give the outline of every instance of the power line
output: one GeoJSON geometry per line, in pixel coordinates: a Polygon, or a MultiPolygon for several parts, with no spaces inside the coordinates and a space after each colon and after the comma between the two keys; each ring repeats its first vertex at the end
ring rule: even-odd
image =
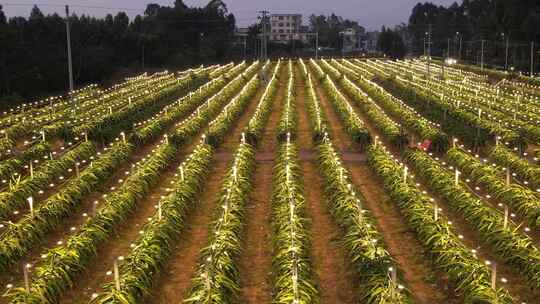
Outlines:
{"type": "MultiPolygon", "coordinates": [[[[72,4],[70,4],[70,7],[84,8],[97,9],[120,10],[137,11],[143,11],[147,8],[137,8],[117,7],[113,7],[95,6],[72,4]]],[[[65,6],[64,4],[43,3],[41,4],[19,3],[2,3],[2,6],[8,6],[31,7],[35,6],[50,7],[57,7],[61,8],[65,6]]]]}

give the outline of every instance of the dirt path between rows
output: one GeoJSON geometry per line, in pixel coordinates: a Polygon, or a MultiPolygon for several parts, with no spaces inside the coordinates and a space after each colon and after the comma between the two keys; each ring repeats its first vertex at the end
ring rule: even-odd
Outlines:
{"type": "MultiPolygon", "coordinates": [[[[88,219],[91,216],[95,209],[99,209],[101,203],[103,203],[103,196],[121,186],[127,175],[125,174],[131,170],[131,166],[145,157],[154,149],[157,147],[162,139],[158,138],[136,149],[105,184],[91,192],[62,222],[59,226],[52,231],[46,234],[42,241],[24,257],[20,260],[34,265],[38,264],[41,259],[40,257],[45,251],[58,245],[57,242],[64,241],[77,231],[88,219]],[[94,206],[95,202],[99,203],[94,206]]],[[[21,263],[17,264],[10,270],[0,276],[0,286],[5,286],[8,282],[17,286],[22,285],[23,277],[21,263]]],[[[77,294],[81,293],[84,298],[89,297],[94,291],[98,289],[99,284],[91,284],[87,280],[83,284],[90,284],[81,291],[70,291],[69,293],[77,294]]],[[[103,276],[109,269],[107,265],[112,264],[112,260],[103,263],[104,267],[96,267],[95,271],[103,272],[99,276],[103,276]]],[[[124,230],[126,225],[122,225],[117,231],[115,236],[112,242],[118,241],[124,230]]],[[[170,177],[172,171],[176,171],[172,168],[164,173],[162,179],[170,177]]],[[[139,213],[141,218],[145,213],[138,208],[132,217],[136,217],[139,213]]],[[[174,124],[161,133],[166,134],[175,129],[174,124]]],[[[149,196],[159,197],[162,195],[150,191],[149,196]]],[[[142,201],[138,206],[146,206],[150,204],[146,201],[142,201]]],[[[192,145],[190,145],[180,151],[188,151],[192,145]]],[[[151,208],[147,208],[146,214],[151,214],[151,208]]],[[[0,304],[4,301],[0,297],[0,304]]],[[[133,223],[130,221],[127,228],[133,223]]],[[[118,253],[115,250],[110,253],[118,253]]],[[[89,276],[84,279],[88,280],[89,276]]]]}
{"type": "MultiPolygon", "coordinates": [[[[490,249],[482,245],[481,237],[474,228],[465,221],[461,215],[449,209],[445,201],[435,194],[420,180],[418,179],[419,189],[426,191],[428,195],[443,203],[438,206],[443,209],[443,213],[452,224],[454,230],[458,235],[462,235],[462,242],[469,248],[476,250],[477,255],[480,259],[497,263],[497,269],[498,277],[507,279],[507,283],[498,282],[498,286],[507,289],[514,298],[517,303],[535,303],[540,296],[537,291],[533,291],[527,286],[526,279],[520,275],[514,267],[503,262],[493,254],[490,249]]],[[[367,117],[363,117],[367,127],[370,129],[371,134],[377,134],[381,139],[385,139],[372,125],[367,117]]],[[[359,115],[362,116],[362,112],[351,102],[359,115]]],[[[387,142],[386,147],[391,147],[387,142]]],[[[395,121],[395,117],[389,116],[395,121]]],[[[475,192],[472,188],[470,192],[475,192]]]]}
{"type": "Polygon", "coordinates": [[[160,184],[155,186],[149,193],[147,197],[138,203],[138,206],[125,222],[118,228],[112,237],[99,247],[97,256],[94,258],[94,262],[89,266],[87,271],[74,282],[74,287],[65,294],[60,303],[73,303],[82,299],[90,300],[92,293],[100,293],[102,284],[112,281],[112,276],[107,275],[107,271],[112,271],[113,267],[113,261],[120,256],[126,256],[131,250],[130,245],[139,237],[139,233],[145,224],[156,212],[156,206],[161,197],[167,194],[166,188],[170,181],[174,179],[174,175],[177,171],[177,166],[180,162],[180,159],[184,159],[184,154],[172,162],[168,168],[160,176],[160,184]]]}
{"type": "Polygon", "coordinates": [[[339,243],[342,236],[342,232],[334,220],[327,207],[324,195],[324,183],[317,169],[314,145],[312,139],[313,134],[309,119],[305,93],[306,87],[298,69],[296,73],[297,108],[299,121],[298,144],[300,148],[300,162],[303,174],[306,203],[306,215],[310,220],[311,252],[314,270],[318,280],[321,303],[357,303],[358,299],[354,284],[355,280],[350,265],[347,261],[347,253],[339,243]],[[304,157],[310,154],[314,157],[304,157]]]}
{"type": "Polygon", "coordinates": [[[247,208],[243,239],[242,252],[238,261],[240,278],[240,289],[239,302],[252,304],[265,303],[271,303],[272,297],[272,237],[271,217],[272,181],[272,173],[274,165],[274,155],[277,143],[275,131],[278,125],[286,87],[283,80],[287,78],[286,67],[282,65],[280,73],[280,83],[273,102],[273,107],[255,156],[256,160],[256,168],[253,178],[253,188],[250,201],[247,208]]]}
{"type": "Polygon", "coordinates": [[[187,218],[185,225],[186,229],[182,234],[166,268],[162,272],[153,291],[153,295],[146,303],[179,303],[186,295],[192,285],[191,281],[197,269],[197,264],[201,250],[208,244],[209,225],[215,216],[215,209],[217,196],[221,188],[221,184],[229,167],[242,132],[255,110],[265,85],[261,85],[257,93],[226,138],[224,143],[216,151],[207,183],[204,187],[204,191],[198,204],[193,211],[187,218]]]}
{"type": "MultiPolygon", "coordinates": [[[[408,226],[396,207],[385,193],[381,183],[377,179],[365,162],[357,161],[349,161],[345,158],[345,164],[351,174],[353,181],[365,198],[366,206],[371,212],[378,224],[378,230],[384,238],[387,250],[396,261],[402,273],[407,286],[410,290],[416,303],[424,304],[441,303],[453,303],[451,299],[452,295],[441,292],[442,289],[435,284],[436,276],[433,270],[428,263],[428,258],[423,248],[416,238],[413,230],[408,226]]],[[[321,85],[318,85],[316,90],[321,101],[321,106],[327,117],[333,137],[333,142],[339,150],[346,150],[352,143],[337,115],[333,109],[321,85]]]]}

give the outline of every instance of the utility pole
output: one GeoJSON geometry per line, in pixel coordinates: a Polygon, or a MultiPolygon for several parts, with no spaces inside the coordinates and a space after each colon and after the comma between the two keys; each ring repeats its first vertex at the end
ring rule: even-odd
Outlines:
{"type": "Polygon", "coordinates": [[[445,66],[450,57],[450,38],[448,38],[447,41],[447,59],[443,61],[443,63],[441,65],[441,79],[444,80],[445,78],[445,66]]]}
{"type": "Polygon", "coordinates": [[[484,46],[485,40],[481,40],[481,68],[482,72],[484,68],[484,46]]]}
{"type": "Polygon", "coordinates": [[[532,41],[531,44],[531,54],[530,71],[530,77],[534,77],[534,41],[532,41]]]}
{"type": "Polygon", "coordinates": [[[317,61],[318,59],[318,37],[319,39],[318,30],[316,33],[316,40],[315,55],[317,61]]]}
{"type": "Polygon", "coordinates": [[[505,69],[507,72],[508,68],[508,62],[509,46],[509,35],[510,37],[509,33],[506,37],[505,55],[505,69]]]}
{"type": "Polygon", "coordinates": [[[340,34],[342,35],[342,57],[344,57],[345,53],[345,32],[341,32],[340,34]]]}
{"type": "Polygon", "coordinates": [[[66,16],[66,22],[67,42],[68,62],[69,81],[69,85],[70,91],[71,93],[74,89],[73,74],[72,64],[71,45],[70,33],[69,12],[69,6],[67,5],[65,6],[66,16]]]}
{"type": "Polygon", "coordinates": [[[267,52],[267,28],[268,18],[269,12],[265,10],[258,12],[262,15],[261,19],[262,31],[261,52],[261,59],[266,60],[268,55],[267,52]]]}
{"type": "Polygon", "coordinates": [[[428,62],[427,66],[428,78],[428,82],[429,80],[431,75],[430,74],[431,53],[431,46],[432,42],[431,41],[432,29],[432,25],[430,24],[428,24],[428,62]]]}
{"type": "Polygon", "coordinates": [[[459,37],[459,46],[457,59],[461,60],[462,56],[462,34],[461,36],[460,32],[456,32],[456,36],[459,37]]]}
{"type": "Polygon", "coordinates": [[[295,48],[296,34],[297,33],[293,33],[292,36],[292,55],[294,59],[294,57],[296,52],[295,48]]]}
{"type": "Polygon", "coordinates": [[[142,70],[146,69],[145,68],[145,46],[143,42],[142,47],[142,56],[141,60],[142,66],[142,70]]]}

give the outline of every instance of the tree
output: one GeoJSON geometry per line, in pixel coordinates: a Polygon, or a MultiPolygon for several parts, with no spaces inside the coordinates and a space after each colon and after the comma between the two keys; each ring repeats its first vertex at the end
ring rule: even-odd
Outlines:
{"type": "Polygon", "coordinates": [[[342,44],[342,40],[340,37],[340,32],[341,32],[348,28],[353,28],[357,32],[363,33],[366,30],[358,24],[358,22],[345,19],[332,13],[329,16],[319,15],[320,16],[312,15],[309,18],[310,31],[319,33],[319,43],[321,46],[334,48],[336,49],[340,48],[342,44]]]}
{"type": "Polygon", "coordinates": [[[3,11],[3,8],[1,4],[0,5],[0,25],[5,25],[6,23],[6,17],[3,11]]]}
{"type": "Polygon", "coordinates": [[[29,20],[35,20],[44,18],[44,16],[40,9],[36,6],[38,5],[34,5],[31,11],[29,18],[29,20]]]}
{"type": "Polygon", "coordinates": [[[458,53],[459,41],[463,42],[463,48],[460,58],[474,62],[478,60],[483,40],[485,45],[484,56],[486,63],[501,66],[505,64],[505,42],[509,40],[511,65],[520,68],[528,67],[529,52],[528,47],[531,41],[540,42],[540,1],[528,0],[463,0],[461,4],[455,2],[448,7],[435,5],[431,3],[419,3],[413,8],[409,21],[409,32],[412,38],[413,54],[423,54],[425,33],[431,28],[432,37],[431,54],[435,56],[445,56],[448,48],[448,38],[450,40],[454,55],[458,53]]]}
{"type": "MultiPolygon", "coordinates": [[[[227,12],[226,5],[221,1],[212,1],[204,7],[187,7],[182,0],[176,0],[173,7],[148,4],[143,16],[137,16],[131,23],[126,13],[107,14],[103,19],[83,15],[79,17],[74,14],[70,16],[72,53],[75,83],[79,85],[100,82],[118,72],[139,73],[144,52],[145,67],[179,69],[201,64],[229,62],[231,58],[231,42],[235,27],[235,16],[227,12]]],[[[0,5],[0,78],[0,99],[5,100],[5,96],[21,95],[25,99],[32,99],[65,92],[67,85],[65,21],[56,14],[44,16],[37,6],[33,7],[29,18],[15,17],[6,20],[0,5]]]]}
{"type": "Polygon", "coordinates": [[[150,17],[156,17],[160,9],[161,8],[159,4],[151,3],[153,4],[148,4],[146,9],[144,13],[145,16],[150,17]]]}
{"type": "Polygon", "coordinates": [[[128,28],[129,24],[129,18],[125,12],[120,12],[114,17],[113,22],[113,29],[115,33],[117,33],[121,34],[125,33],[128,28]]]}
{"type": "Polygon", "coordinates": [[[188,9],[187,4],[186,6],[182,0],[175,0],[174,7],[176,9],[182,10],[186,10],[188,9]]]}
{"type": "Polygon", "coordinates": [[[219,0],[211,0],[206,7],[208,9],[214,9],[220,12],[220,13],[225,14],[228,12],[226,4],[223,1],[219,0]]]}
{"type": "Polygon", "coordinates": [[[392,30],[387,29],[383,26],[382,30],[379,36],[377,44],[377,49],[386,55],[392,58],[400,59],[405,56],[407,51],[405,45],[401,36],[396,32],[392,30]]]}

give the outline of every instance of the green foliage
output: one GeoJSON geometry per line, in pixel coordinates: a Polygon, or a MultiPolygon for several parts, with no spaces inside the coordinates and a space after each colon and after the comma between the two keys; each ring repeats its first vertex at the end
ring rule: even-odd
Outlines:
{"type": "Polygon", "coordinates": [[[239,280],[239,272],[236,260],[241,253],[242,245],[242,235],[246,210],[252,185],[252,177],[255,167],[255,152],[252,146],[247,143],[239,144],[233,163],[224,180],[217,201],[217,211],[216,218],[212,223],[209,243],[202,251],[199,260],[196,273],[193,279],[193,285],[186,300],[187,303],[234,303],[238,302],[239,280]]]}
{"type": "Polygon", "coordinates": [[[82,134],[87,134],[93,137],[110,139],[121,131],[130,127],[133,123],[158,112],[165,106],[171,103],[171,99],[175,96],[187,93],[193,85],[195,87],[208,81],[208,75],[190,75],[183,78],[179,81],[174,80],[165,87],[161,87],[158,91],[152,92],[139,101],[108,115],[102,116],[76,127],[71,130],[73,137],[82,134]]]}
{"type": "Polygon", "coordinates": [[[368,76],[364,70],[344,59],[342,63],[347,64],[347,67],[332,59],[335,67],[336,67],[353,79],[354,83],[365,92],[380,106],[395,119],[399,120],[405,128],[409,129],[419,135],[421,139],[428,139],[432,141],[432,151],[439,153],[444,153],[449,147],[449,140],[448,136],[430,123],[430,122],[423,118],[411,108],[407,106],[404,102],[393,96],[378,85],[366,78],[368,76]]]}
{"type": "MultiPolygon", "coordinates": [[[[167,67],[175,70],[197,65],[225,61],[232,56],[231,50],[235,25],[234,16],[221,7],[212,6],[177,8],[166,5],[149,4],[145,13],[130,19],[125,12],[120,12],[114,16],[110,14],[101,18],[72,14],[70,18],[72,32],[71,39],[75,85],[95,83],[129,73],[157,67],[167,67]]],[[[19,94],[25,99],[33,98],[65,91],[68,74],[65,64],[66,58],[65,41],[66,37],[63,16],[36,14],[34,18],[13,17],[6,23],[0,25],[0,43],[3,47],[0,62],[6,71],[0,75],[0,97],[19,94]]]]}
{"type": "Polygon", "coordinates": [[[540,252],[531,239],[520,233],[517,226],[509,222],[508,226],[504,229],[504,216],[498,211],[491,208],[483,201],[467,190],[467,185],[461,182],[456,187],[454,179],[454,173],[443,168],[433,159],[425,153],[418,150],[408,150],[405,155],[406,162],[412,166],[414,170],[430,188],[436,194],[445,200],[454,211],[458,213],[481,235],[480,240],[489,247],[503,260],[509,264],[516,266],[525,277],[532,288],[538,288],[540,284],[540,252]]]}
{"type": "Polygon", "coordinates": [[[343,18],[333,13],[329,15],[309,15],[309,24],[311,28],[318,33],[319,45],[326,47],[337,49],[341,48],[343,44],[343,39],[340,35],[340,32],[352,27],[357,33],[363,33],[365,30],[358,22],[343,18]]]}
{"type": "Polygon", "coordinates": [[[477,149],[485,145],[487,141],[494,140],[496,136],[504,142],[524,150],[527,144],[526,140],[533,142],[540,141],[540,127],[536,126],[540,118],[537,114],[538,110],[534,100],[524,95],[516,95],[516,89],[519,85],[510,85],[514,89],[501,88],[497,85],[489,85],[483,78],[440,64],[432,68],[436,70],[446,71],[440,76],[446,79],[441,82],[436,73],[426,72],[428,65],[420,61],[370,61],[368,65],[375,65],[388,72],[381,73],[380,69],[375,72],[382,80],[378,80],[389,90],[394,90],[396,94],[400,94],[422,113],[441,124],[443,129],[448,130],[463,139],[468,145],[473,146],[477,149]],[[469,131],[476,128],[476,134],[469,131]]]}
{"type": "Polygon", "coordinates": [[[120,283],[121,289],[117,290],[114,283],[109,283],[105,286],[106,292],[99,295],[91,303],[138,303],[148,296],[153,285],[155,277],[159,274],[173,252],[176,240],[184,229],[187,214],[197,202],[208,174],[214,150],[210,145],[202,143],[196,147],[192,153],[181,165],[183,172],[184,180],[178,172],[170,193],[159,201],[162,215],[160,219],[158,214],[154,215],[151,221],[142,228],[143,233],[135,242],[131,251],[120,265],[120,283]]]}
{"type": "Polygon", "coordinates": [[[388,29],[383,26],[382,30],[378,37],[377,42],[377,50],[390,57],[390,58],[401,59],[406,55],[407,49],[402,38],[398,32],[388,29]]]}
{"type": "MultiPolygon", "coordinates": [[[[331,102],[333,107],[337,114],[344,123],[346,132],[352,137],[354,142],[358,144],[362,147],[366,147],[372,140],[371,136],[360,118],[355,112],[344,96],[337,88],[331,78],[327,76],[322,83],[331,102]]],[[[313,65],[316,70],[321,69],[315,61],[311,61],[312,67],[313,65]]]]}
{"type": "Polygon", "coordinates": [[[307,105],[312,129],[315,133],[314,141],[317,145],[316,149],[319,171],[324,180],[327,206],[344,233],[343,244],[349,255],[349,260],[354,268],[354,273],[359,280],[358,284],[362,302],[369,303],[410,303],[407,293],[400,290],[403,286],[399,286],[389,278],[388,272],[390,267],[396,267],[394,262],[384,247],[384,241],[376,229],[376,222],[367,210],[361,208],[365,200],[360,192],[353,189],[348,172],[343,165],[340,158],[330,142],[327,122],[312,84],[311,75],[300,59],[307,82],[307,105]]]}
{"type": "Polygon", "coordinates": [[[495,122],[480,118],[465,109],[457,107],[447,100],[443,100],[433,93],[429,94],[406,84],[402,80],[389,78],[385,79],[378,79],[377,82],[384,88],[395,96],[400,98],[426,117],[441,124],[441,128],[448,133],[463,139],[467,145],[485,146],[487,142],[494,139],[494,134],[498,134],[506,141],[513,145],[523,145],[523,140],[517,132],[507,129],[496,124],[495,122]],[[471,130],[476,130],[476,132],[471,132],[471,130]]]}
{"type": "MultiPolygon", "coordinates": [[[[447,2],[449,5],[439,5],[438,3],[420,2],[413,8],[408,21],[408,29],[414,54],[418,55],[425,52],[423,45],[429,23],[431,27],[433,40],[431,47],[432,56],[445,56],[448,48],[447,38],[451,38],[451,54],[458,53],[459,40],[463,41],[462,53],[458,55],[452,55],[470,62],[477,62],[476,56],[481,49],[480,40],[487,40],[484,50],[485,65],[505,66],[504,40],[509,39],[510,47],[510,63],[517,68],[528,68],[529,46],[520,49],[521,45],[528,44],[532,41],[538,41],[540,33],[539,19],[540,5],[538,1],[500,0],[464,0],[466,1],[447,2]]],[[[483,73],[493,73],[484,67],[483,73]]],[[[480,71],[480,66],[475,68],[480,71]]]]}
{"type": "Polygon", "coordinates": [[[36,303],[41,301],[56,302],[61,294],[68,288],[75,277],[83,272],[91,260],[95,256],[98,245],[111,236],[112,231],[127,218],[141,200],[147,195],[150,190],[160,179],[161,174],[178,152],[177,148],[171,144],[163,144],[151,155],[144,161],[134,168],[133,172],[117,190],[108,195],[96,215],[88,219],[79,230],[66,241],[66,245],[50,249],[37,268],[29,293],[23,288],[16,288],[11,295],[13,303],[36,303]]]}
{"type": "Polygon", "coordinates": [[[498,169],[482,163],[472,156],[457,148],[452,148],[447,154],[449,163],[456,167],[477,184],[483,186],[487,192],[491,194],[494,198],[507,205],[525,218],[530,225],[535,228],[540,227],[540,201],[534,191],[519,185],[515,184],[506,185],[502,172],[498,169]]]}
{"type": "Polygon", "coordinates": [[[239,90],[241,90],[248,81],[256,72],[259,66],[259,62],[254,62],[241,74],[237,76],[223,88],[204,103],[198,107],[196,112],[192,113],[189,117],[182,122],[172,135],[171,139],[175,144],[180,145],[188,143],[205,125],[211,121],[211,119],[220,113],[222,109],[239,90]]]}
{"type": "Polygon", "coordinates": [[[104,185],[107,180],[112,176],[114,172],[127,158],[130,153],[134,150],[134,146],[128,143],[119,142],[109,149],[108,152],[101,155],[93,162],[91,166],[82,171],[80,177],[76,177],[67,181],[66,185],[56,193],[40,204],[34,211],[34,216],[27,214],[18,222],[7,227],[0,236],[0,269],[5,269],[27,253],[32,248],[43,239],[47,233],[53,230],[87,197],[90,192],[104,185]]]}
{"type": "MultiPolygon", "coordinates": [[[[540,142],[540,128],[536,125],[540,121],[539,110],[533,98],[527,97],[519,84],[513,84],[508,81],[508,88],[505,81],[501,81],[498,85],[492,86],[483,79],[471,73],[465,73],[452,67],[445,67],[446,64],[441,62],[433,67],[437,69],[445,69],[449,72],[444,73],[446,81],[425,82],[425,79],[412,77],[418,84],[412,85],[418,88],[430,87],[435,88],[443,100],[450,100],[461,105],[461,107],[474,114],[478,114],[479,109],[484,114],[483,119],[489,121],[498,122],[498,129],[494,129],[495,123],[490,126],[491,132],[500,135],[507,140],[507,130],[513,130],[520,136],[533,143],[540,142]],[[470,79],[478,79],[476,82],[470,79]],[[515,94],[520,90],[519,95],[515,94]]],[[[416,65],[415,71],[425,75],[424,69],[419,69],[420,66],[416,65]]],[[[399,68],[405,67],[401,62],[399,68]]]]}
{"type": "Polygon", "coordinates": [[[503,167],[510,167],[511,171],[516,173],[518,177],[528,182],[532,186],[537,188],[535,189],[540,189],[540,167],[535,165],[530,164],[527,160],[521,158],[510,150],[501,145],[497,145],[492,148],[489,153],[489,158],[491,159],[503,167]]]}
{"type": "Polygon", "coordinates": [[[19,173],[23,170],[24,166],[29,164],[29,162],[40,159],[51,152],[51,148],[50,144],[46,143],[38,143],[33,145],[19,155],[18,156],[14,156],[1,162],[0,163],[0,180],[9,180],[14,173],[19,173]]]}
{"type": "Polygon", "coordinates": [[[360,109],[380,132],[391,144],[399,149],[404,149],[408,143],[408,139],[402,127],[391,119],[375,104],[371,98],[348,79],[344,76],[340,81],[341,86],[345,91],[356,103],[360,109]]]}
{"type": "Polygon", "coordinates": [[[277,129],[277,137],[281,142],[286,141],[288,137],[292,140],[296,139],[297,133],[297,119],[296,104],[295,75],[292,60],[289,60],[288,65],[288,78],[287,85],[286,94],[284,102],[283,109],[277,129]]]}
{"type": "Polygon", "coordinates": [[[333,147],[330,141],[326,138],[317,147],[319,170],[325,181],[325,190],[328,206],[336,221],[345,233],[343,244],[347,251],[356,276],[359,279],[357,283],[361,295],[360,302],[365,303],[413,303],[407,291],[392,281],[388,273],[390,267],[397,267],[392,258],[385,248],[382,236],[376,229],[377,225],[375,220],[369,212],[361,207],[366,202],[361,193],[351,185],[351,179],[340,158],[333,147]]]}
{"type": "Polygon", "coordinates": [[[309,233],[305,216],[305,200],[303,194],[302,176],[301,169],[298,163],[298,152],[294,144],[286,142],[280,144],[277,154],[277,158],[273,176],[272,212],[273,224],[273,243],[274,253],[272,262],[273,274],[273,303],[319,303],[319,295],[313,277],[313,273],[309,256],[310,244],[309,233]]]}
{"type": "Polygon", "coordinates": [[[512,301],[509,295],[502,289],[493,290],[490,285],[490,276],[489,271],[482,261],[478,260],[469,249],[465,247],[451,231],[450,225],[443,219],[435,220],[433,207],[429,198],[416,188],[413,182],[404,182],[402,171],[403,167],[395,162],[379,143],[378,147],[372,145],[368,151],[368,164],[377,175],[382,179],[386,192],[401,210],[410,227],[414,229],[419,240],[428,250],[433,259],[435,267],[447,273],[451,281],[457,285],[456,290],[464,295],[464,303],[511,303],[512,301]]]}
{"type": "Polygon", "coordinates": [[[0,193],[0,218],[5,218],[18,208],[24,205],[28,197],[37,195],[40,190],[45,189],[58,178],[58,176],[64,174],[69,169],[74,168],[77,163],[83,160],[87,161],[89,157],[96,153],[96,146],[91,142],[83,142],[57,159],[48,160],[34,170],[33,179],[30,175],[19,181],[11,181],[9,188],[0,193]]]}
{"type": "Polygon", "coordinates": [[[256,110],[245,129],[245,133],[248,141],[254,145],[256,145],[258,140],[260,140],[263,134],[264,128],[272,110],[274,98],[277,91],[277,87],[279,82],[279,73],[282,65],[281,60],[278,60],[274,69],[270,80],[261,98],[256,110]]]}
{"type": "Polygon", "coordinates": [[[319,99],[315,91],[311,78],[311,74],[308,74],[307,78],[306,95],[307,99],[308,113],[310,117],[311,125],[314,134],[313,138],[315,142],[320,142],[326,135],[330,133],[325,115],[321,108],[319,99]]]}
{"type": "Polygon", "coordinates": [[[245,110],[247,106],[252,100],[259,87],[260,83],[258,75],[254,75],[246,84],[238,94],[226,105],[224,109],[212,122],[209,127],[207,137],[208,143],[215,147],[222,143],[227,132],[233,124],[245,110]]]}
{"type": "Polygon", "coordinates": [[[207,99],[220,91],[227,84],[226,77],[235,77],[243,71],[246,65],[245,62],[235,66],[229,70],[230,65],[223,66],[211,72],[210,76],[213,80],[198,88],[200,89],[191,92],[177,101],[176,103],[168,106],[158,114],[158,118],[147,124],[137,129],[131,135],[132,140],[140,144],[147,143],[153,140],[174,122],[184,118],[191,113],[207,99]]]}
{"type": "Polygon", "coordinates": [[[184,118],[191,113],[204,101],[211,96],[216,93],[225,85],[225,81],[222,78],[218,78],[207,84],[202,91],[199,90],[192,94],[183,97],[173,104],[168,106],[158,114],[162,114],[158,118],[150,123],[145,125],[141,128],[139,128],[133,133],[131,135],[134,141],[140,144],[148,143],[156,139],[154,136],[159,136],[164,130],[175,122],[184,118]]]}
{"type": "Polygon", "coordinates": [[[315,60],[311,58],[309,61],[311,67],[312,67],[315,72],[318,82],[322,83],[326,78],[326,74],[325,72],[315,60]]]}
{"type": "Polygon", "coordinates": [[[0,139],[0,155],[11,154],[14,147],[16,143],[16,140],[20,138],[29,134],[32,130],[31,125],[31,121],[27,120],[12,125],[7,128],[2,130],[2,137],[4,137],[0,139]]]}
{"type": "MultiPolygon", "coordinates": [[[[143,228],[143,232],[132,251],[121,265],[120,292],[115,289],[113,282],[106,285],[107,292],[96,298],[94,303],[117,303],[142,301],[148,295],[156,276],[163,268],[174,249],[174,241],[184,229],[184,221],[190,209],[196,202],[207,175],[213,153],[213,147],[203,142],[196,147],[194,151],[182,165],[181,172],[176,174],[176,180],[171,194],[161,200],[162,216],[154,215],[153,220],[143,228]],[[185,179],[181,180],[183,174],[185,179]]],[[[214,223],[209,244],[203,251],[200,260],[198,273],[195,278],[189,301],[199,302],[203,301],[210,302],[233,298],[237,290],[237,273],[235,259],[240,247],[242,220],[251,186],[251,174],[254,168],[254,150],[248,143],[240,144],[233,166],[224,181],[218,204],[227,208],[218,208],[217,218],[214,223]],[[200,276],[205,275],[206,280],[200,276]]],[[[229,130],[234,121],[223,120],[218,117],[212,124],[226,124],[229,126],[216,128],[220,132],[229,130]]],[[[246,87],[253,86],[258,80],[254,78],[246,87]]],[[[234,108],[240,109],[242,105],[238,104],[234,108]]],[[[265,98],[260,103],[268,102],[265,98]]]]}

